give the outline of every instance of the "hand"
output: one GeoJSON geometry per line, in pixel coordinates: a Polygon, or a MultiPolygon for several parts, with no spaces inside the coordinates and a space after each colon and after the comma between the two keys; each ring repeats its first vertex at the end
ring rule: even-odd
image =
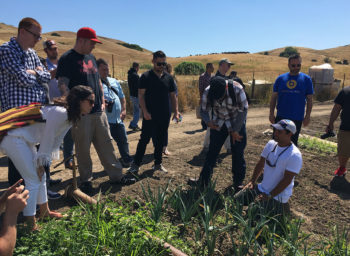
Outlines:
{"type": "Polygon", "coordinates": [[[257,197],[257,201],[266,201],[270,199],[270,198],[267,194],[263,193],[261,194],[257,197]]]}
{"type": "Polygon", "coordinates": [[[240,142],[242,139],[244,137],[238,134],[240,133],[236,132],[231,132],[232,139],[232,143],[235,144],[235,140],[236,141],[240,142]]]}
{"type": "Polygon", "coordinates": [[[37,168],[37,174],[39,178],[40,182],[42,179],[42,177],[45,171],[45,170],[44,166],[39,165],[37,168]]]}
{"type": "Polygon", "coordinates": [[[102,103],[101,106],[101,111],[104,112],[105,111],[105,107],[106,107],[105,103],[102,103]]]}
{"type": "Polygon", "coordinates": [[[251,190],[254,188],[254,183],[251,181],[249,181],[248,184],[245,185],[243,189],[244,190],[248,189],[251,190]]]}
{"type": "Polygon", "coordinates": [[[20,212],[25,208],[27,204],[27,200],[29,197],[29,192],[28,190],[24,190],[24,186],[23,185],[19,187],[16,187],[21,190],[19,193],[19,191],[10,195],[6,203],[6,212],[10,213],[8,214],[13,214],[17,215],[20,212]]]}
{"type": "Polygon", "coordinates": [[[212,129],[216,130],[220,127],[213,122],[214,121],[209,121],[207,124],[208,127],[212,129]]]}
{"type": "Polygon", "coordinates": [[[125,119],[126,115],[126,110],[122,110],[120,114],[120,119],[123,120],[125,119]]]}
{"type": "Polygon", "coordinates": [[[18,193],[22,192],[24,188],[23,186],[19,186],[19,184],[23,182],[23,179],[19,179],[15,184],[10,187],[1,195],[0,200],[0,205],[4,206],[5,203],[9,196],[13,194],[14,193],[18,193]]]}
{"type": "Polygon", "coordinates": [[[144,111],[143,116],[145,120],[151,120],[152,119],[151,115],[148,111],[144,111]]]}
{"type": "Polygon", "coordinates": [[[178,123],[181,122],[182,118],[181,120],[181,114],[178,112],[174,112],[174,114],[172,120],[175,120],[177,124],[178,123]]]}
{"type": "Polygon", "coordinates": [[[41,71],[43,71],[43,68],[41,66],[37,66],[36,69],[36,70],[41,71]]]}
{"type": "Polygon", "coordinates": [[[271,124],[274,124],[275,122],[275,118],[274,114],[270,114],[269,116],[269,120],[271,124]]]}
{"type": "Polygon", "coordinates": [[[303,125],[304,127],[308,126],[308,125],[310,122],[310,116],[305,116],[303,121],[303,125]]]}
{"type": "Polygon", "coordinates": [[[33,70],[26,70],[27,73],[35,76],[38,74],[33,70]]]}

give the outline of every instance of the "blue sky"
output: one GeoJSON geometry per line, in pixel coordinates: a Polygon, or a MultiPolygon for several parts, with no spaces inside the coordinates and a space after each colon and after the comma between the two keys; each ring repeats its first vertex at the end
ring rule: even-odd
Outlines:
{"type": "Polygon", "coordinates": [[[151,51],[162,50],[169,56],[173,57],[228,51],[242,51],[257,52],[287,46],[300,46],[318,49],[325,49],[350,44],[350,20],[349,16],[350,0],[296,0],[292,1],[278,0],[223,0],[219,1],[199,0],[157,0],[143,1],[139,0],[129,1],[125,0],[93,1],[88,0],[34,1],[15,0],[7,1],[2,0],[0,12],[0,22],[16,26],[22,17],[32,17],[38,20],[43,26],[43,32],[62,30],[72,31],[76,32],[80,27],[89,26],[95,29],[98,35],[114,38],[130,43],[135,43],[151,51]]]}

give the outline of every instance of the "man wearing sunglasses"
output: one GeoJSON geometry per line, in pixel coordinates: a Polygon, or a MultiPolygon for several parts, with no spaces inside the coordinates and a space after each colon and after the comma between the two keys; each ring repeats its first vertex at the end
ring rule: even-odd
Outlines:
{"type": "Polygon", "coordinates": [[[292,120],[283,119],[276,123],[271,125],[274,130],[274,140],[270,140],[266,145],[262,152],[259,160],[255,167],[252,177],[246,186],[240,192],[235,195],[235,198],[245,205],[249,204],[255,200],[262,202],[268,211],[274,211],[274,213],[281,213],[285,207],[290,197],[291,197],[294,184],[294,177],[300,172],[302,165],[302,156],[299,150],[291,140],[292,136],[296,133],[296,127],[292,120]],[[256,182],[262,173],[264,173],[262,182],[256,185],[256,182]]]}
{"type": "MultiPolygon", "coordinates": [[[[49,82],[51,77],[49,73],[41,62],[36,52],[32,49],[41,39],[41,33],[42,27],[35,19],[27,17],[23,19],[19,22],[17,36],[11,38],[9,42],[7,42],[0,46],[0,99],[1,111],[5,111],[11,108],[29,104],[33,102],[44,103],[48,103],[47,94],[47,88],[42,85],[49,82]]],[[[9,160],[9,172],[8,174],[9,184],[12,185],[20,179],[21,177],[11,160],[9,160]]]]}
{"type": "Polygon", "coordinates": [[[139,101],[143,114],[143,118],[140,139],[138,143],[136,152],[132,166],[128,170],[130,173],[137,174],[143,158],[148,143],[152,137],[152,139],[154,146],[154,163],[153,170],[156,171],[168,172],[162,164],[162,155],[164,143],[166,140],[167,132],[171,113],[169,101],[169,95],[170,93],[171,105],[174,112],[173,118],[178,122],[180,119],[180,114],[178,110],[177,98],[175,92],[176,86],[173,78],[169,73],[164,72],[167,64],[165,52],[159,51],[153,52],[153,69],[150,70],[142,74],[139,81],[138,94],[139,101]]]}
{"type": "Polygon", "coordinates": [[[306,126],[309,124],[312,107],[312,98],[314,91],[312,81],[310,77],[304,73],[300,72],[302,59],[299,55],[293,55],[289,57],[288,62],[289,72],[281,75],[276,80],[273,89],[273,93],[270,102],[270,110],[269,119],[272,124],[280,120],[285,119],[293,120],[297,129],[296,133],[292,137],[292,142],[297,146],[298,139],[301,128],[302,125],[306,126]],[[277,104],[277,116],[274,112],[277,104]],[[305,104],[306,106],[306,112],[305,109],[305,104]]]}

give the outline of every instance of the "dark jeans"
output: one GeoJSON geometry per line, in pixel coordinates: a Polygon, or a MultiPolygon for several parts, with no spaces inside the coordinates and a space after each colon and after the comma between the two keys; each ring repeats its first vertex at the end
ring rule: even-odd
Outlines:
{"type": "Polygon", "coordinates": [[[126,163],[130,163],[132,160],[132,158],[129,153],[129,145],[126,132],[124,123],[123,122],[121,123],[109,123],[111,135],[116,142],[121,156],[124,162],[126,163]]]}
{"type": "MultiPolygon", "coordinates": [[[[293,121],[296,126],[296,132],[291,138],[291,139],[295,146],[298,146],[298,138],[301,130],[302,122],[303,121],[297,120],[290,120],[293,121]]],[[[278,116],[275,119],[275,123],[276,123],[281,120],[283,119],[287,119],[289,118],[285,118],[278,116]]]]}
{"type": "MultiPolygon", "coordinates": [[[[200,179],[204,184],[208,184],[211,178],[216,161],[222,147],[226,139],[229,134],[225,124],[223,125],[220,131],[210,129],[210,139],[209,150],[206,157],[205,163],[202,170],[200,175],[200,179]]],[[[244,157],[244,150],[247,143],[246,128],[245,123],[239,132],[240,135],[243,136],[242,140],[239,142],[236,141],[234,145],[232,142],[232,138],[230,134],[230,139],[232,155],[232,163],[233,185],[236,187],[242,184],[245,177],[246,169],[246,165],[244,157]]]]}
{"type": "Polygon", "coordinates": [[[74,142],[72,138],[71,131],[71,129],[69,129],[65,136],[63,140],[63,154],[65,160],[73,155],[73,150],[74,142]]]}
{"type": "Polygon", "coordinates": [[[164,142],[166,138],[166,133],[168,129],[169,124],[169,120],[147,120],[143,119],[142,124],[142,128],[139,142],[138,143],[136,153],[134,159],[134,163],[138,166],[140,166],[148,144],[151,138],[153,142],[154,146],[154,153],[155,165],[162,164],[162,150],[164,142]]]}
{"type": "Polygon", "coordinates": [[[202,120],[201,121],[202,129],[205,130],[207,130],[207,126],[205,122],[202,120]]]}

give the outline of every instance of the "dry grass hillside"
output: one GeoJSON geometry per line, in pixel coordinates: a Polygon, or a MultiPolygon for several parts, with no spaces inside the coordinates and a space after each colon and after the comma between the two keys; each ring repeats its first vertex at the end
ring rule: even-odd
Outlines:
{"type": "MultiPolygon", "coordinates": [[[[197,61],[202,63],[213,62],[216,69],[220,59],[227,58],[236,64],[231,68],[235,70],[245,83],[253,78],[273,82],[278,75],[288,71],[287,63],[287,59],[278,56],[285,48],[279,48],[268,51],[268,55],[263,55],[264,52],[251,54],[214,54],[173,58],[169,57],[168,62],[175,66],[183,61],[197,61]]],[[[112,55],[114,55],[114,76],[123,80],[127,78],[127,71],[134,60],[142,64],[151,64],[151,52],[145,49],[141,51],[127,48],[119,44],[124,42],[119,40],[98,36],[104,44],[95,46],[94,54],[97,58],[101,57],[106,59],[112,68],[112,55]]],[[[346,59],[350,61],[350,45],[335,48],[322,50],[316,50],[308,48],[296,47],[303,58],[302,72],[308,73],[309,66],[323,64],[326,57],[332,60],[331,64],[335,70],[335,78],[341,80],[341,84],[350,85],[350,65],[341,65],[334,62],[346,59]]],[[[197,86],[198,76],[183,76],[177,75],[176,77],[178,82],[180,107],[183,111],[187,108],[191,109],[198,104],[198,93],[197,86]]],[[[57,43],[61,54],[69,49],[73,47],[76,35],[74,32],[60,31],[56,31],[43,34],[43,39],[54,39],[57,43]]],[[[18,28],[0,23],[0,44],[8,41],[10,37],[15,36],[18,28]]],[[[40,56],[45,56],[40,42],[35,48],[40,56]]],[[[141,69],[142,73],[146,69],[141,69]]]]}

